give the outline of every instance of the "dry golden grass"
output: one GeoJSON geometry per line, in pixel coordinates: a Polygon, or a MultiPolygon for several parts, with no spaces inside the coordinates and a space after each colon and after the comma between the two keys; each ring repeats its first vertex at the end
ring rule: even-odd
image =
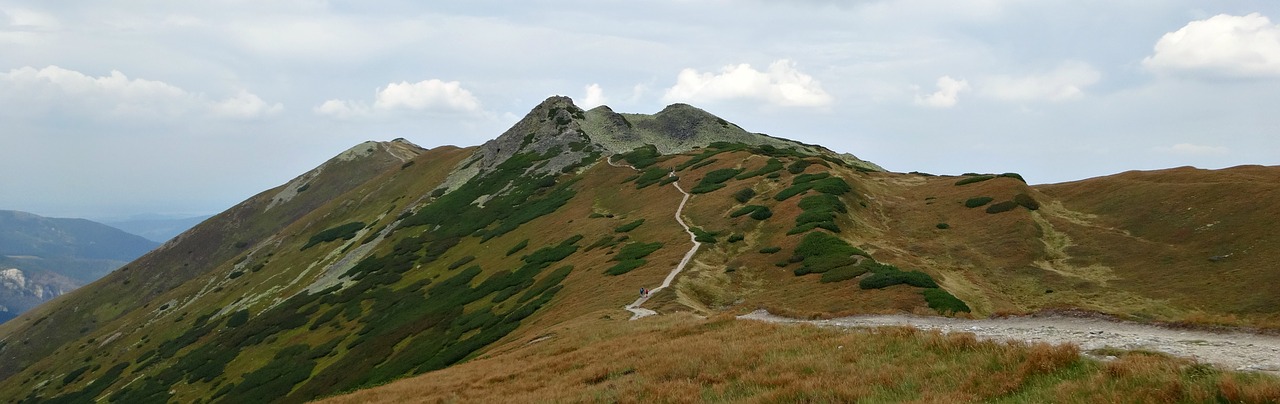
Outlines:
{"type": "Polygon", "coordinates": [[[330,398],[325,403],[410,402],[712,402],[961,402],[984,401],[1033,402],[1153,402],[1230,400],[1234,402],[1263,402],[1280,400],[1280,381],[1265,376],[1227,373],[1184,360],[1132,354],[1106,364],[1080,358],[1076,346],[979,341],[970,334],[944,334],[901,327],[849,331],[802,326],[768,324],[719,316],[704,320],[685,315],[669,315],[637,321],[621,321],[625,314],[600,312],[506,345],[492,356],[346,396],[330,398]]]}

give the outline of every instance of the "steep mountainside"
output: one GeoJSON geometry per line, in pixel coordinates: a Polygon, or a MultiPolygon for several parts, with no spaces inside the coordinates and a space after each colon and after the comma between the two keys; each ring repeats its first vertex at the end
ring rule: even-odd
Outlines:
{"type": "Polygon", "coordinates": [[[48,218],[24,212],[0,211],[0,311],[17,315],[35,306],[99,278],[109,272],[155,248],[159,244],[99,223],[81,219],[48,218]]]}
{"type": "MultiPolygon", "coordinates": [[[[1072,191],[1106,179],[1031,188],[1017,174],[946,176],[887,173],[870,163],[823,148],[747,132],[698,108],[676,104],[654,115],[615,114],[605,106],[584,112],[565,97],[551,97],[499,137],[478,147],[421,149],[402,140],[361,144],[283,186],[265,192],[207,221],[111,275],[0,326],[0,397],[39,400],[139,402],[300,402],[446,368],[469,359],[530,352],[521,348],[562,334],[615,335],[638,291],[674,281],[642,304],[663,315],[680,312],[709,316],[766,308],[775,313],[807,317],[876,312],[983,316],[1069,306],[1152,320],[1193,320],[1209,314],[1255,325],[1276,317],[1277,310],[1249,312],[1244,305],[1209,305],[1194,298],[1170,299],[1163,287],[1187,287],[1176,276],[1145,276],[1137,270],[1160,263],[1152,257],[1097,253],[1080,239],[1115,233],[1113,248],[1136,249],[1153,242],[1133,215],[1072,191]]],[[[1243,265],[1221,269],[1241,277],[1266,278],[1266,267],[1243,265]]],[[[1189,189],[1178,185],[1168,189],[1143,189],[1153,201],[1189,189]]],[[[1245,262],[1242,251],[1210,263],[1245,262]]],[[[708,330],[672,328],[673,338],[708,330]]],[[[1237,210],[1256,205],[1212,205],[1237,210]]],[[[1259,247],[1251,252],[1276,257],[1259,247]]]]}

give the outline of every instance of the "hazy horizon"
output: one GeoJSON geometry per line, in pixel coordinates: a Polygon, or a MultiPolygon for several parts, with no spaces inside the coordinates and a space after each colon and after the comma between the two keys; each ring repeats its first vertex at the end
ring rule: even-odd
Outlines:
{"type": "Polygon", "coordinates": [[[753,131],[826,146],[904,173],[1019,172],[1031,183],[1066,182],[1131,170],[1280,164],[1280,116],[1270,111],[1280,98],[1280,13],[1280,4],[1249,2],[1030,2],[1010,0],[754,1],[611,3],[564,1],[427,5],[401,2],[241,1],[190,4],[125,2],[56,4],[0,0],[0,185],[0,208],[54,217],[109,218],[151,213],[193,216],[217,213],[259,192],[282,184],[362,141],[405,138],[424,147],[476,145],[497,136],[548,95],[568,95],[584,108],[607,104],[618,112],[653,113],[674,102],[689,103],[753,131]]]}

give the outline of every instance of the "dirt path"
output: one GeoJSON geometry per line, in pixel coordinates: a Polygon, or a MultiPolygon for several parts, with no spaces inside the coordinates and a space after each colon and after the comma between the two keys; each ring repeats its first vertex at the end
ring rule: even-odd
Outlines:
{"type": "Polygon", "coordinates": [[[1245,333],[1219,333],[1204,331],[1171,329],[1155,326],[1101,319],[1053,316],[1041,317],[1016,317],[972,320],[904,315],[873,315],[845,317],[828,320],[800,320],[773,315],[762,309],[737,318],[778,323],[806,323],[822,326],[845,328],[887,326],[910,326],[921,329],[948,332],[969,332],[981,339],[1076,344],[1085,352],[1107,347],[1129,350],[1143,350],[1161,352],[1180,357],[1191,358],[1203,363],[1212,363],[1231,370],[1258,371],[1280,376],[1280,337],[1245,333]]]}
{"type": "MultiPolygon", "coordinates": [[[[660,286],[650,289],[648,294],[642,296],[624,308],[633,314],[631,320],[658,314],[656,311],[640,307],[654,294],[670,286],[676,276],[685,268],[702,244],[696,240],[696,236],[682,218],[682,212],[691,195],[680,187],[677,180],[671,183],[684,195],[674,215],[675,219],[689,236],[693,246],[684,256],[680,262],[668,274],[660,286]]],[[[615,164],[612,160],[612,154],[605,160],[610,166],[620,167],[624,165],[615,164]]],[[[668,175],[674,178],[674,171],[668,175]]],[[[636,168],[630,165],[625,165],[635,170],[636,168]]]]}

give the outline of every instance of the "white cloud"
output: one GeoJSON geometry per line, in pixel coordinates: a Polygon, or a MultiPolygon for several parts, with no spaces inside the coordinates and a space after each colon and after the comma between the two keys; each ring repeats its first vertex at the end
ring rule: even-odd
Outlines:
{"type": "Polygon", "coordinates": [[[602,88],[598,84],[594,83],[585,87],[585,95],[580,103],[582,109],[590,109],[603,104],[607,103],[607,98],[604,96],[602,88]]]}
{"type": "Polygon", "coordinates": [[[265,115],[272,115],[280,112],[284,108],[280,103],[269,104],[256,95],[245,91],[241,90],[237,96],[214,104],[213,107],[214,111],[220,115],[235,118],[253,118],[265,115]]]}
{"type": "Polygon", "coordinates": [[[1188,143],[1181,143],[1166,147],[1158,148],[1159,151],[1176,154],[1205,156],[1208,155],[1225,155],[1231,152],[1229,148],[1221,146],[1211,146],[1188,143]]]}
{"type": "Polygon", "coordinates": [[[462,87],[460,82],[456,81],[445,82],[437,79],[431,79],[413,83],[406,82],[390,83],[385,87],[378,89],[372,107],[358,101],[330,99],[313,109],[315,113],[342,118],[367,117],[398,111],[417,111],[479,113],[483,112],[480,101],[468,90],[462,87]]]}
{"type": "Polygon", "coordinates": [[[793,62],[783,59],[772,63],[766,72],[759,71],[746,64],[726,66],[717,74],[709,72],[703,73],[691,68],[684,69],[678,74],[676,84],[667,90],[663,98],[665,102],[702,102],[735,99],[745,99],[763,101],[774,105],[785,106],[816,107],[831,105],[832,97],[823,90],[820,83],[807,74],[797,70],[793,62]]]}
{"type": "Polygon", "coordinates": [[[1047,73],[1018,76],[1003,75],[990,77],[979,83],[978,88],[983,95],[1004,101],[1064,101],[1077,99],[1083,97],[1085,88],[1098,82],[1102,74],[1087,63],[1070,61],[1047,73]]]}
{"type": "Polygon", "coordinates": [[[1155,71],[1195,71],[1225,76],[1248,77],[1280,76],[1280,25],[1272,24],[1268,17],[1255,13],[1242,16],[1222,14],[1204,20],[1193,21],[1176,31],[1164,34],[1155,45],[1153,54],[1142,61],[1144,66],[1155,71]]]}
{"type": "Polygon", "coordinates": [[[938,78],[936,83],[938,90],[935,92],[926,96],[917,95],[915,101],[917,105],[938,108],[949,108],[955,106],[958,101],[958,96],[960,92],[967,91],[971,88],[966,80],[958,80],[954,79],[949,76],[943,76],[938,78]]]}
{"type": "Polygon", "coordinates": [[[108,76],[93,77],[74,70],[53,66],[37,69],[29,66],[0,73],[0,99],[17,109],[55,110],[84,115],[103,115],[122,117],[176,117],[194,114],[205,114],[235,118],[248,118],[274,114],[283,108],[281,104],[269,104],[254,94],[242,90],[237,96],[224,100],[212,100],[200,93],[193,93],[165,82],[142,79],[131,79],[121,72],[113,70],[108,76]]]}
{"type": "Polygon", "coordinates": [[[0,14],[5,14],[6,18],[9,27],[24,30],[36,30],[40,31],[55,30],[61,27],[61,24],[57,18],[52,15],[39,11],[24,9],[11,9],[7,10],[0,10],[0,14]]]}

